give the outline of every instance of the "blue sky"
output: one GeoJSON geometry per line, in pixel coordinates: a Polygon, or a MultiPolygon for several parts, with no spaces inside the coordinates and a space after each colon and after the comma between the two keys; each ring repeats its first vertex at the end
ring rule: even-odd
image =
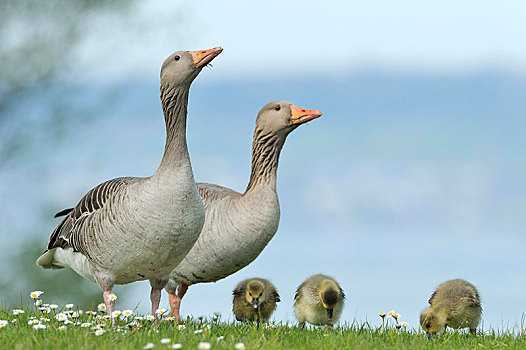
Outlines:
{"type": "Polygon", "coordinates": [[[526,64],[526,47],[523,43],[526,33],[526,4],[522,1],[433,1],[403,0],[394,2],[389,0],[357,1],[294,1],[290,0],[257,2],[204,0],[206,1],[152,1],[138,2],[130,12],[92,18],[86,22],[88,30],[77,57],[83,76],[126,76],[145,73],[149,76],[157,74],[162,59],[177,48],[196,49],[223,46],[225,51],[216,63],[222,67],[212,78],[237,76],[260,76],[268,74],[310,74],[314,72],[339,75],[344,71],[355,71],[368,66],[389,71],[448,72],[467,72],[497,66],[515,70],[523,70],[526,64]]]}

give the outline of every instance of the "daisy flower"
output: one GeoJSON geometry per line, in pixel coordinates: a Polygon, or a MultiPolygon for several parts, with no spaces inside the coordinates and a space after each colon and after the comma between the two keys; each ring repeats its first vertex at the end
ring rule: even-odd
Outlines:
{"type": "Polygon", "coordinates": [[[169,344],[171,341],[171,339],[169,338],[162,338],[160,341],[161,344],[169,344]]]}
{"type": "Polygon", "coordinates": [[[165,309],[157,309],[155,313],[157,314],[155,315],[161,316],[167,312],[167,310],[165,309]]]}
{"type": "Polygon", "coordinates": [[[402,322],[401,324],[403,327],[407,327],[408,323],[407,325],[407,322],[403,321],[405,322],[402,322]]]}
{"type": "Polygon", "coordinates": [[[74,318],[78,318],[79,317],[79,313],[75,312],[71,312],[70,315],[70,317],[74,318]]]}
{"type": "Polygon", "coordinates": [[[197,329],[199,330],[195,330],[194,333],[195,334],[199,334],[203,332],[203,329],[197,329]]]}
{"type": "Polygon", "coordinates": [[[133,310],[128,309],[123,311],[122,312],[122,316],[127,317],[131,316],[133,314],[133,310]]]}
{"type": "Polygon", "coordinates": [[[67,326],[61,325],[63,326],[61,326],[57,328],[59,331],[63,331],[67,330],[67,326]]]}
{"type": "Polygon", "coordinates": [[[397,319],[401,317],[401,315],[397,313],[393,315],[393,318],[395,318],[395,320],[399,320],[397,319]]]}
{"type": "Polygon", "coordinates": [[[35,319],[31,319],[28,321],[28,325],[34,325],[39,323],[39,321],[35,319]]]}
{"type": "Polygon", "coordinates": [[[219,312],[214,312],[213,314],[216,318],[220,318],[221,317],[221,313],[219,312]]]}
{"type": "Polygon", "coordinates": [[[38,330],[42,329],[46,329],[47,327],[46,325],[40,324],[35,324],[34,326],[33,324],[33,329],[38,330]]]}
{"type": "Polygon", "coordinates": [[[37,299],[45,292],[41,291],[34,291],[30,293],[30,297],[33,299],[37,299]]]}
{"type": "Polygon", "coordinates": [[[390,317],[393,317],[391,316],[395,315],[395,311],[393,310],[392,310],[390,311],[389,311],[387,315],[390,317]]]}
{"type": "Polygon", "coordinates": [[[13,319],[12,321],[11,319],[11,323],[15,323],[19,320],[17,319],[13,319]]]}
{"type": "Polygon", "coordinates": [[[152,315],[150,314],[145,316],[146,320],[150,321],[154,321],[155,319],[156,318],[152,315]]]}
{"type": "Polygon", "coordinates": [[[174,349],[180,349],[182,348],[182,344],[178,343],[175,343],[174,345],[173,343],[171,348],[174,349]]]}
{"type": "Polygon", "coordinates": [[[35,306],[39,307],[40,306],[42,305],[42,300],[36,300],[35,302],[35,306]]]}
{"type": "Polygon", "coordinates": [[[111,301],[115,301],[117,300],[117,296],[114,294],[110,294],[108,297],[109,300],[111,301]]]}
{"type": "Polygon", "coordinates": [[[45,318],[43,317],[39,319],[43,322],[48,322],[51,320],[49,318],[45,318]]]}
{"type": "Polygon", "coordinates": [[[51,309],[48,307],[40,307],[39,309],[42,313],[46,313],[46,314],[51,312],[51,309]]]}
{"type": "Polygon", "coordinates": [[[91,326],[91,323],[87,322],[83,323],[80,325],[82,328],[86,328],[91,326]]]}
{"type": "Polygon", "coordinates": [[[93,333],[97,336],[99,336],[103,334],[104,332],[104,330],[102,329],[98,329],[93,333]]]}
{"type": "Polygon", "coordinates": [[[97,315],[97,312],[89,310],[87,312],[86,310],[86,315],[93,316],[97,315]]]}
{"type": "Polygon", "coordinates": [[[203,350],[207,350],[211,348],[211,347],[210,343],[206,342],[200,342],[198,345],[198,349],[203,350]]]}
{"type": "Polygon", "coordinates": [[[135,319],[134,320],[138,321],[142,321],[144,318],[141,316],[137,316],[133,318],[135,319]]]}
{"type": "Polygon", "coordinates": [[[71,304],[67,304],[66,303],[65,308],[71,310],[74,306],[74,304],[70,303],[71,304]]]}
{"type": "Polygon", "coordinates": [[[115,318],[120,316],[121,315],[121,311],[117,310],[116,310],[112,312],[112,317],[115,318]]]}
{"type": "Polygon", "coordinates": [[[67,319],[63,322],[65,324],[63,325],[73,324],[73,322],[71,320],[67,319]]]}
{"type": "Polygon", "coordinates": [[[154,348],[154,344],[152,343],[148,343],[142,348],[146,349],[150,349],[154,348]]]}
{"type": "Polygon", "coordinates": [[[173,316],[170,316],[162,318],[166,321],[174,321],[175,318],[173,316]]]}
{"type": "Polygon", "coordinates": [[[221,336],[217,338],[217,341],[220,341],[224,339],[224,336],[221,336]]]}
{"type": "Polygon", "coordinates": [[[58,305],[56,304],[50,304],[49,307],[50,309],[54,310],[58,308],[58,305]]]}
{"type": "Polygon", "coordinates": [[[245,347],[244,343],[240,342],[240,343],[235,344],[235,346],[234,346],[236,350],[242,350],[246,349],[246,345],[245,347]]]}
{"type": "Polygon", "coordinates": [[[178,325],[178,330],[183,330],[187,327],[185,325],[178,325]]]}
{"type": "Polygon", "coordinates": [[[104,303],[100,303],[99,305],[98,303],[98,310],[101,312],[106,311],[106,307],[104,303]]]}
{"type": "Polygon", "coordinates": [[[13,310],[12,311],[13,315],[17,315],[25,313],[25,311],[20,309],[15,309],[13,310]]]}
{"type": "Polygon", "coordinates": [[[0,328],[6,327],[8,325],[8,321],[6,320],[0,320],[0,328]]]}

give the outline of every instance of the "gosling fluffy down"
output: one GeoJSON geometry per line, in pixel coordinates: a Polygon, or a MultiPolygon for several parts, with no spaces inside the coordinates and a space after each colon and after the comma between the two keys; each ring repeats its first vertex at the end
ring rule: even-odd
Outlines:
{"type": "Polygon", "coordinates": [[[320,274],[316,274],[308,278],[298,287],[295,295],[294,312],[301,328],[304,328],[306,322],[315,325],[328,325],[330,329],[340,318],[344,303],[345,295],[338,283],[332,278],[328,276],[320,274]]]}
{"type": "Polygon", "coordinates": [[[251,278],[240,282],[233,291],[233,310],[236,320],[243,322],[267,322],[277,307],[277,302],[280,302],[280,297],[274,285],[266,279],[258,278],[251,278]]]}
{"type": "Polygon", "coordinates": [[[469,327],[471,334],[475,335],[477,327],[481,319],[482,308],[478,291],[474,286],[465,280],[457,279],[444,282],[438,286],[429,300],[430,307],[422,311],[420,318],[421,327],[427,332],[429,339],[437,332],[439,337],[443,335],[448,326],[455,329],[465,328],[469,327]]]}

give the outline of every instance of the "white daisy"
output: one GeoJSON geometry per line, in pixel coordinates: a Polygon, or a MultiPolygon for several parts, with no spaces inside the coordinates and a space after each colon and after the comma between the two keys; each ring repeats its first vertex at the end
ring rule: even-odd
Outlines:
{"type": "Polygon", "coordinates": [[[206,342],[200,342],[198,345],[198,349],[203,350],[207,350],[211,348],[211,347],[210,343],[206,342]]]}
{"type": "Polygon", "coordinates": [[[67,326],[61,325],[63,326],[61,326],[57,328],[59,331],[63,331],[67,330],[67,326]]]}
{"type": "Polygon", "coordinates": [[[34,291],[30,293],[30,296],[32,299],[36,299],[40,297],[44,292],[42,291],[34,291]]]}
{"type": "Polygon", "coordinates": [[[199,334],[203,332],[203,329],[197,329],[199,330],[195,330],[194,333],[195,334],[199,334]]]}
{"type": "Polygon", "coordinates": [[[150,349],[154,348],[154,344],[152,343],[147,343],[144,347],[144,349],[150,349]]]}
{"type": "Polygon", "coordinates": [[[112,317],[115,318],[120,316],[121,315],[121,311],[117,310],[116,310],[112,312],[112,317]]]}
{"type": "Polygon", "coordinates": [[[46,329],[47,327],[46,325],[40,324],[35,324],[34,326],[33,324],[33,329],[38,330],[42,329],[46,329]]]}
{"type": "Polygon", "coordinates": [[[244,343],[240,342],[240,343],[235,344],[235,346],[234,346],[236,350],[242,350],[246,349],[246,345],[245,347],[244,343]]]}
{"type": "Polygon", "coordinates": [[[185,325],[178,325],[178,330],[183,330],[187,327],[185,325]]]}
{"type": "Polygon", "coordinates": [[[104,332],[104,330],[102,329],[98,329],[93,333],[97,336],[99,336],[103,334],[104,332]]]}
{"type": "Polygon", "coordinates": [[[163,320],[166,321],[174,321],[175,318],[172,316],[167,316],[169,317],[164,317],[163,320]]]}
{"type": "Polygon", "coordinates": [[[12,311],[13,315],[17,315],[25,313],[25,311],[20,309],[15,309],[13,310],[12,311]]]}
{"type": "Polygon", "coordinates": [[[6,327],[7,326],[9,322],[6,320],[0,320],[0,328],[6,327]]]}
{"type": "Polygon", "coordinates": [[[97,315],[97,312],[89,310],[87,312],[86,310],[86,315],[93,316],[97,315]]]}
{"type": "Polygon", "coordinates": [[[34,325],[39,323],[39,320],[34,319],[30,319],[28,322],[28,325],[34,325]]]}
{"type": "Polygon", "coordinates": [[[167,312],[167,310],[165,309],[157,309],[155,313],[157,314],[155,315],[161,316],[167,312]]]}
{"type": "Polygon", "coordinates": [[[86,328],[91,326],[91,323],[87,322],[83,323],[80,325],[82,328],[86,328]]]}
{"type": "Polygon", "coordinates": [[[71,320],[67,319],[63,322],[64,325],[73,324],[73,322],[71,320]]]}
{"type": "Polygon", "coordinates": [[[104,303],[100,303],[98,306],[98,310],[101,312],[106,311],[106,307],[104,303]]]}
{"type": "Polygon", "coordinates": [[[140,321],[144,319],[142,316],[137,316],[133,318],[135,319],[133,320],[140,321]]]}
{"type": "Polygon", "coordinates": [[[217,341],[220,341],[224,339],[224,336],[221,336],[217,338],[217,341]]]}
{"type": "Polygon", "coordinates": [[[74,306],[74,304],[73,304],[69,303],[71,304],[67,304],[66,303],[65,308],[71,310],[74,306]]]}
{"type": "Polygon", "coordinates": [[[174,349],[180,349],[182,348],[182,344],[178,343],[174,343],[176,344],[172,344],[171,348],[174,349]]]}
{"type": "Polygon", "coordinates": [[[128,309],[123,311],[122,312],[122,316],[127,317],[131,316],[133,314],[133,310],[128,309]]]}
{"type": "Polygon", "coordinates": [[[169,338],[162,338],[160,341],[161,344],[169,344],[171,341],[171,339],[169,338]]]}
{"type": "Polygon", "coordinates": [[[117,300],[117,296],[114,294],[110,294],[108,297],[109,300],[111,301],[115,301],[117,300]]]}
{"type": "Polygon", "coordinates": [[[42,305],[42,300],[36,300],[35,302],[35,306],[38,307],[42,305]]]}
{"type": "Polygon", "coordinates": [[[154,321],[155,319],[155,317],[154,316],[149,314],[150,315],[147,315],[145,316],[146,320],[150,321],[154,321]]]}
{"type": "Polygon", "coordinates": [[[58,305],[56,304],[50,304],[49,307],[50,309],[54,310],[58,308],[58,305]]]}

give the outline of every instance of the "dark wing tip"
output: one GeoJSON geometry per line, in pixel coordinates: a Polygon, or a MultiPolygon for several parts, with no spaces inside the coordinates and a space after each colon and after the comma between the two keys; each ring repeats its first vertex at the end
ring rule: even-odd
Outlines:
{"type": "Polygon", "coordinates": [[[68,214],[72,211],[73,211],[74,208],[68,208],[66,209],[65,209],[59,212],[54,215],[54,218],[56,218],[67,215],[68,214]]]}

